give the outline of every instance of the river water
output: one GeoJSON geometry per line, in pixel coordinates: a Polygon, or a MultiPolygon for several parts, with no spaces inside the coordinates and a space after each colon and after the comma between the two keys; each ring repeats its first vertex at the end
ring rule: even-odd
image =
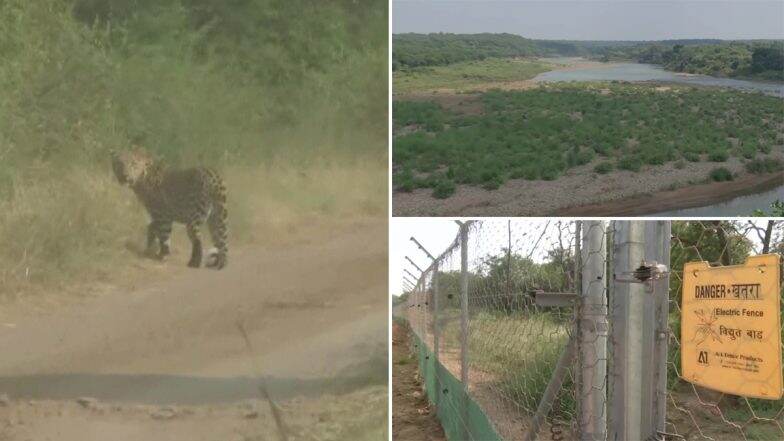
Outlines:
{"type": "MultiPolygon", "coordinates": [[[[749,91],[757,91],[767,94],[784,98],[784,83],[732,79],[715,77],[703,75],[684,74],[665,70],[655,65],[636,63],[610,63],[605,66],[589,67],[570,70],[559,70],[551,71],[540,74],[533,79],[537,81],[549,82],[572,81],[656,81],[671,82],[695,85],[717,86],[749,91]]],[[[564,63],[552,60],[559,65],[564,63]]]]}
{"type": "MultiPolygon", "coordinates": [[[[551,82],[588,81],[662,81],[696,85],[717,86],[747,91],[757,91],[770,95],[784,98],[784,83],[780,83],[722,78],[703,75],[686,75],[665,70],[655,65],[636,63],[612,63],[605,66],[579,68],[570,70],[558,70],[542,73],[535,77],[534,81],[551,82]]],[[[762,193],[738,197],[722,203],[708,206],[656,213],[648,216],[675,217],[745,216],[757,209],[767,210],[772,202],[779,200],[784,201],[784,185],[762,193]]],[[[544,60],[559,64],[566,64],[580,60],[572,58],[550,59],[544,60]]]]}
{"type": "Polygon", "coordinates": [[[769,208],[771,203],[776,200],[784,201],[784,184],[774,189],[761,193],[738,197],[725,202],[709,206],[683,209],[663,212],[646,215],[652,217],[710,217],[717,216],[721,217],[742,216],[747,216],[753,213],[754,210],[760,209],[769,213],[769,208]]]}

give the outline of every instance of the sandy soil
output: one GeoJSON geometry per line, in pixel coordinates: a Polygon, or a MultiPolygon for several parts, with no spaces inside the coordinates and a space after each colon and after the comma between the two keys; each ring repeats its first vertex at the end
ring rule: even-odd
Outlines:
{"type": "MultiPolygon", "coordinates": [[[[393,192],[393,215],[398,216],[540,216],[560,214],[602,216],[619,215],[639,215],[666,210],[702,206],[728,200],[743,194],[748,194],[772,188],[784,181],[784,174],[778,173],[767,176],[748,175],[740,159],[734,157],[723,163],[704,162],[686,163],[682,169],[677,169],[672,162],[661,166],[646,166],[640,172],[616,171],[603,175],[592,172],[598,161],[571,169],[554,181],[528,181],[521,179],[507,181],[500,189],[490,191],[474,186],[460,185],[452,197],[445,199],[433,199],[431,189],[419,189],[409,193],[393,192]],[[727,168],[739,177],[734,182],[709,184],[693,194],[691,189],[695,182],[704,181],[712,169],[719,166],[727,168]],[[669,191],[683,186],[683,191],[675,192],[669,191]],[[578,208],[587,205],[591,206],[584,209],[578,208]]],[[[784,159],[784,147],[779,147],[768,156],[784,159]]]]}
{"type": "Polygon", "coordinates": [[[445,441],[446,437],[436,415],[435,408],[430,406],[424,393],[424,388],[419,377],[416,356],[409,353],[410,338],[408,329],[393,322],[393,344],[392,349],[393,363],[392,374],[393,396],[392,433],[392,439],[396,441],[445,441]]]}
{"type": "Polygon", "coordinates": [[[172,278],[147,284],[130,292],[119,290],[47,311],[31,311],[22,305],[0,305],[0,440],[248,440],[275,439],[268,408],[259,398],[257,387],[263,379],[274,399],[279,402],[293,439],[386,439],[387,400],[387,278],[386,219],[376,219],[346,225],[342,231],[327,229],[308,232],[309,239],[295,245],[237,250],[225,271],[180,269],[181,262],[162,263],[164,268],[172,265],[172,278]],[[242,323],[254,348],[249,353],[236,323],[242,323]],[[80,404],[78,397],[90,397],[80,404]]]}

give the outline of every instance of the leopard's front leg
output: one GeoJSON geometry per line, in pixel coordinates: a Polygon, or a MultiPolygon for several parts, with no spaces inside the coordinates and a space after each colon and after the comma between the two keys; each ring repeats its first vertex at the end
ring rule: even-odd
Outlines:
{"type": "Polygon", "coordinates": [[[168,220],[164,221],[160,221],[157,231],[157,235],[159,242],[159,249],[158,258],[163,259],[170,254],[170,239],[172,230],[173,222],[168,220]]]}
{"type": "Polygon", "coordinates": [[[159,219],[155,219],[148,225],[147,240],[147,246],[144,254],[149,257],[161,260],[167,255],[170,254],[169,241],[172,228],[172,222],[170,221],[159,219]],[[158,252],[156,254],[155,245],[156,238],[158,240],[159,244],[158,252]]]}
{"type": "Polygon", "coordinates": [[[188,236],[192,244],[192,251],[191,258],[188,264],[189,267],[197,268],[201,266],[202,256],[202,245],[200,229],[202,223],[200,219],[198,220],[189,222],[186,227],[188,236]]]}
{"type": "Polygon", "coordinates": [[[147,242],[145,250],[144,255],[148,257],[155,257],[156,253],[155,246],[155,242],[157,238],[156,223],[155,219],[148,225],[147,232],[147,242]]]}

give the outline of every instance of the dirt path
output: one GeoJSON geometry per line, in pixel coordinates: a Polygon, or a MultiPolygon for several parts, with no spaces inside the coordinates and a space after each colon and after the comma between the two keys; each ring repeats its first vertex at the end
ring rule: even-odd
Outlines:
{"type": "Polygon", "coordinates": [[[0,305],[0,395],[7,394],[10,399],[0,401],[0,440],[145,440],[149,439],[226,440],[270,439],[273,434],[267,408],[257,401],[258,377],[266,377],[271,394],[281,403],[299,439],[334,439],[366,432],[374,439],[381,439],[386,420],[387,262],[385,218],[350,225],[343,230],[325,229],[309,232],[310,241],[295,245],[239,250],[233,254],[231,264],[223,271],[173,269],[174,278],[142,287],[132,292],[114,292],[46,314],[24,314],[22,309],[0,305]],[[236,324],[242,322],[254,347],[255,357],[250,357],[236,324]],[[97,399],[81,406],[73,400],[84,395],[97,399]],[[168,438],[158,436],[165,429],[168,438]]]}
{"type": "Polygon", "coordinates": [[[435,414],[435,409],[430,407],[423,392],[423,387],[417,375],[418,371],[417,360],[410,352],[409,331],[397,323],[393,323],[393,342],[392,353],[393,357],[392,378],[393,390],[392,439],[396,441],[445,441],[446,439],[443,429],[435,414]]]}

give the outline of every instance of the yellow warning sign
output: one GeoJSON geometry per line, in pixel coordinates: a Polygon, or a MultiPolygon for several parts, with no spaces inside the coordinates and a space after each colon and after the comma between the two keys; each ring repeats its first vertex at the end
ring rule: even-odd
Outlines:
{"type": "Polygon", "coordinates": [[[780,314],[780,273],[779,254],[750,256],[744,265],[712,267],[706,262],[693,262],[684,264],[683,279],[681,338],[682,377],[688,381],[721,392],[750,397],[768,399],[782,398],[782,363],[780,314]]]}

